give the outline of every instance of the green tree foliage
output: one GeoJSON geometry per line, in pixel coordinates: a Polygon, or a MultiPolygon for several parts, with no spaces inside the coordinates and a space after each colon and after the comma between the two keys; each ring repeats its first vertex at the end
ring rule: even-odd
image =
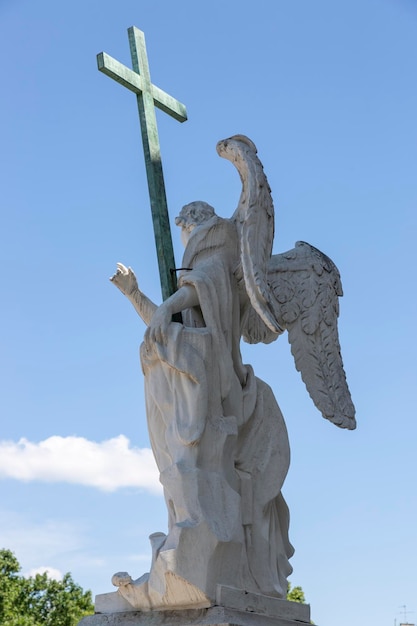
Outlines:
{"type": "Polygon", "coordinates": [[[65,574],[61,581],[52,580],[45,574],[38,574],[34,577],[26,578],[19,574],[21,567],[15,556],[10,550],[2,549],[0,553],[0,626],[76,626],[83,616],[94,613],[91,591],[85,591],[77,584],[73,580],[70,573],[65,574]]]}
{"type": "Polygon", "coordinates": [[[292,588],[290,583],[288,583],[287,598],[287,600],[300,603],[305,603],[305,596],[303,591],[301,587],[300,586],[294,587],[292,588]]]}

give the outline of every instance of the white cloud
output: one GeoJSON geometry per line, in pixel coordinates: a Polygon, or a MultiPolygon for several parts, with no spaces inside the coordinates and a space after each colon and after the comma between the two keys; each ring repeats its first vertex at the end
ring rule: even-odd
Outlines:
{"type": "Polygon", "coordinates": [[[40,567],[32,569],[24,575],[26,578],[33,577],[33,578],[38,574],[42,574],[46,573],[49,579],[57,580],[58,581],[62,581],[63,575],[61,571],[55,568],[47,566],[40,566],[40,567]]]}
{"type": "Polygon", "coordinates": [[[151,449],[131,447],[128,439],[124,435],[101,442],[94,442],[81,437],[72,436],[66,437],[52,436],[38,443],[31,442],[24,438],[17,442],[9,441],[0,441],[0,478],[11,478],[23,481],[64,482],[95,487],[105,491],[113,491],[125,487],[141,488],[158,494],[161,490],[156,466],[151,449]]]}

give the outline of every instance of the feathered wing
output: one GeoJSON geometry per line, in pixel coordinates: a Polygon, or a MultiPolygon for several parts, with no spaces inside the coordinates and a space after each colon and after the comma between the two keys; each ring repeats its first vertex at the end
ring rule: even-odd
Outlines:
{"type": "Polygon", "coordinates": [[[239,232],[241,244],[241,276],[249,301],[241,332],[244,340],[250,343],[271,343],[287,328],[296,367],[299,371],[313,401],[324,417],[342,428],[355,429],[355,411],[347,384],[342,362],[337,328],[338,298],[342,293],[339,271],[331,260],[309,244],[299,242],[293,250],[282,254],[271,256],[274,233],[274,209],[269,185],[253,141],[242,135],[237,135],[217,143],[217,150],[220,156],[231,161],[237,169],[242,181],[242,191],[238,206],[232,218],[235,222],[239,232]]]}
{"type": "Polygon", "coordinates": [[[246,327],[243,331],[244,339],[252,343],[260,341],[269,342],[277,338],[283,331],[278,324],[269,300],[270,289],[267,283],[268,265],[270,261],[274,236],[274,209],[269,185],[261,162],[257,156],[257,149],[251,140],[242,135],[237,135],[218,142],[217,149],[219,155],[233,163],[238,170],[242,183],[242,191],[237,208],[232,218],[235,222],[238,230],[241,246],[241,270],[251,307],[248,311],[246,327]]]}
{"type": "Polygon", "coordinates": [[[341,356],[337,324],[339,309],[338,297],[343,295],[339,272],[333,262],[316,248],[304,242],[297,242],[295,248],[282,254],[272,256],[269,264],[268,281],[273,294],[274,310],[278,323],[288,331],[288,336],[297,369],[300,373],[313,402],[325,418],[342,428],[352,429],[356,427],[355,410],[347,383],[341,356]]]}

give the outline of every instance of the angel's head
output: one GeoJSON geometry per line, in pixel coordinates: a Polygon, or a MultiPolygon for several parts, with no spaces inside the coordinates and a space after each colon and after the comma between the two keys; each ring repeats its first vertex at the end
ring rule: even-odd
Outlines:
{"type": "Polygon", "coordinates": [[[207,203],[202,201],[195,201],[184,206],[181,210],[179,215],[175,219],[175,224],[181,227],[182,230],[181,235],[184,246],[187,244],[190,234],[194,228],[210,219],[215,215],[215,211],[213,207],[207,203]]]}

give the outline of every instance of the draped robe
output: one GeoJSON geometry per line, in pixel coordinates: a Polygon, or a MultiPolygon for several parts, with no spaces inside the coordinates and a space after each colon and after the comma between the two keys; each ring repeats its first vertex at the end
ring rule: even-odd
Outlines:
{"type": "Polygon", "coordinates": [[[248,304],[246,293],[237,280],[239,261],[239,243],[236,228],[232,221],[215,216],[192,230],[184,255],[179,286],[190,285],[197,291],[199,306],[183,312],[183,324],[170,323],[166,344],[152,342],[147,333],[141,348],[141,359],[145,380],[147,417],[151,443],[160,473],[169,515],[168,535],[158,534],[155,542],[152,566],[147,582],[150,588],[167,597],[167,573],[189,582],[209,598],[214,599],[218,583],[277,597],[286,597],[287,577],[292,571],[289,560],[293,550],[288,538],[289,513],[280,491],[289,466],[288,437],[282,415],[269,386],[255,377],[251,366],[243,365],[239,348],[243,313],[248,304]]]}

